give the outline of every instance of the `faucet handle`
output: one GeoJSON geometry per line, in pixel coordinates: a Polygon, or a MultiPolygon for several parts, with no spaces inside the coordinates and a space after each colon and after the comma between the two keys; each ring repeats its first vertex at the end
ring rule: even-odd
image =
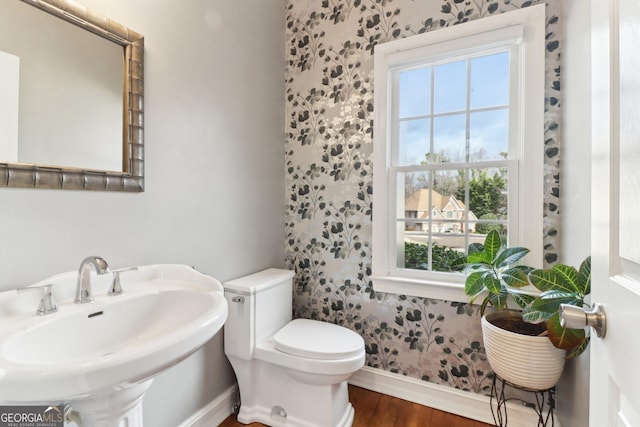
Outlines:
{"type": "Polygon", "coordinates": [[[53,284],[48,284],[43,286],[27,287],[17,289],[18,295],[27,291],[42,291],[42,297],[37,310],[35,312],[39,315],[44,315],[53,313],[58,311],[58,307],[56,302],[53,296],[52,288],[53,284]]]}
{"type": "Polygon", "coordinates": [[[107,293],[107,294],[111,296],[115,296],[120,295],[124,293],[124,291],[121,286],[120,277],[120,273],[130,271],[138,270],[138,267],[126,267],[120,269],[112,270],[113,276],[112,283],[107,293]]]}

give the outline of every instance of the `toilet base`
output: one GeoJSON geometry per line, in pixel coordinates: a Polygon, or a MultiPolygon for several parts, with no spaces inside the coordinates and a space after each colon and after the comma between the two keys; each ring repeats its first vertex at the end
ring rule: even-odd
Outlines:
{"type": "Polygon", "coordinates": [[[351,427],[354,419],[354,409],[348,399],[348,388],[346,379],[333,384],[316,384],[299,381],[292,375],[290,369],[255,359],[250,361],[229,357],[237,377],[241,398],[241,407],[237,418],[239,422],[246,424],[257,422],[275,427],[351,427]]]}
{"type": "MultiPolygon", "coordinates": [[[[307,420],[296,419],[290,416],[284,417],[273,414],[268,408],[260,407],[255,407],[251,408],[241,407],[240,412],[237,417],[238,422],[245,424],[249,424],[256,422],[275,427],[289,427],[293,426],[302,427],[317,427],[320,425],[311,423],[307,420]]],[[[343,416],[334,427],[351,427],[354,419],[355,411],[352,405],[349,402],[343,416]]]]}

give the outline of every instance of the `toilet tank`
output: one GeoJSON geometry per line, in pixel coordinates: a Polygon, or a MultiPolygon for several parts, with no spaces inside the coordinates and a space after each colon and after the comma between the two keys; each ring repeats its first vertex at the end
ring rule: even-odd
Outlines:
{"type": "Polygon", "coordinates": [[[294,275],[293,271],[272,268],[223,283],[225,297],[228,303],[228,317],[224,327],[224,335],[225,353],[230,356],[234,356],[249,360],[252,356],[256,344],[268,338],[292,320],[292,280],[294,275]]]}

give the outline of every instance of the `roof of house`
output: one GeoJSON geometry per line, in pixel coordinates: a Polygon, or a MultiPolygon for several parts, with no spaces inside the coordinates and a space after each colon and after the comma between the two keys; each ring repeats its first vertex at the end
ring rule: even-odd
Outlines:
{"type": "Polygon", "coordinates": [[[420,189],[411,194],[405,201],[405,210],[410,211],[430,211],[429,200],[429,191],[432,195],[431,206],[442,210],[450,201],[454,207],[458,209],[465,209],[464,203],[456,198],[454,195],[443,196],[438,192],[434,190],[420,189]]]}
{"type": "MultiPolygon", "coordinates": [[[[405,211],[411,211],[422,212],[416,216],[421,219],[426,219],[430,216],[431,209],[429,209],[429,189],[419,189],[408,197],[405,202],[405,211]]],[[[449,204],[452,206],[453,210],[465,210],[466,208],[464,203],[453,195],[444,196],[435,190],[431,190],[432,194],[432,207],[438,211],[434,213],[433,219],[444,219],[443,211],[445,211],[445,207],[449,204]]],[[[477,220],[477,218],[473,212],[469,210],[468,214],[469,220],[477,220]]]]}

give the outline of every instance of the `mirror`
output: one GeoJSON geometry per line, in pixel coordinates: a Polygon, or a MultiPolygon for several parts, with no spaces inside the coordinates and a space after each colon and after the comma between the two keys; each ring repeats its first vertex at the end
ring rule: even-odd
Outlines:
{"type": "Polygon", "coordinates": [[[138,192],[143,191],[143,36],[68,0],[14,0],[4,4],[0,24],[0,186],[138,192]]]}

